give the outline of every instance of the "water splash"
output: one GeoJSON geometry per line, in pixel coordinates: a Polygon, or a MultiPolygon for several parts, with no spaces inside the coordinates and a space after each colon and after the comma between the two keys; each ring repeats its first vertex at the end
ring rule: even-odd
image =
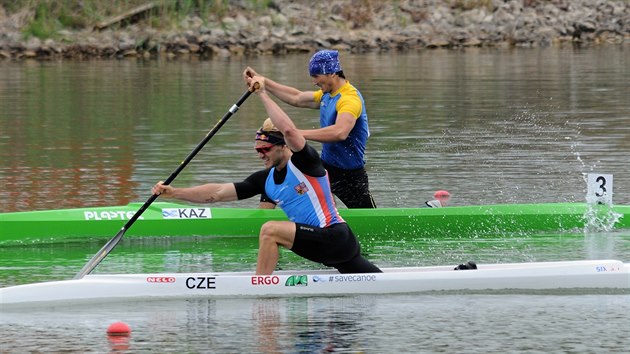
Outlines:
{"type": "Polygon", "coordinates": [[[612,231],[617,223],[623,215],[614,211],[611,205],[600,204],[589,202],[587,204],[587,208],[583,217],[585,221],[584,233],[586,234],[598,232],[608,232],[612,231]]]}

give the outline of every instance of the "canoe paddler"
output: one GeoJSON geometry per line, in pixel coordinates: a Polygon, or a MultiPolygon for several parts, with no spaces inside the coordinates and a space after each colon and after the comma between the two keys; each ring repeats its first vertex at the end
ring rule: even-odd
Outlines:
{"type": "Polygon", "coordinates": [[[335,268],[341,273],[368,273],[381,272],[379,268],[364,258],[360,252],[360,244],[348,225],[338,213],[331,190],[327,172],[316,150],[308,144],[285,112],[270,98],[265,89],[264,78],[255,76],[247,80],[251,88],[257,82],[260,86],[256,92],[265,106],[269,117],[256,133],[254,147],[266,168],[254,173],[241,182],[216,184],[212,183],[186,188],[176,188],[159,182],[152,189],[151,193],[195,203],[231,201],[253,197],[264,193],[280,207],[288,217],[289,221],[269,221],[262,225],[259,235],[259,250],[255,274],[264,275],[272,274],[276,267],[279,257],[279,247],[284,247],[304,258],[335,268]]]}
{"type": "MultiPolygon", "coordinates": [[[[333,193],[349,208],[376,208],[369,186],[368,176],[365,167],[365,150],[370,134],[365,102],[359,90],[347,80],[340,63],[338,50],[320,50],[311,57],[307,68],[313,84],[317,87],[317,91],[301,91],[296,88],[284,85],[265,77],[267,85],[267,92],[286,103],[296,107],[318,109],[319,115],[320,127],[315,129],[298,130],[306,139],[322,143],[321,159],[328,172],[333,193]]],[[[254,76],[261,76],[252,67],[247,67],[243,73],[245,81],[254,76]]]]}

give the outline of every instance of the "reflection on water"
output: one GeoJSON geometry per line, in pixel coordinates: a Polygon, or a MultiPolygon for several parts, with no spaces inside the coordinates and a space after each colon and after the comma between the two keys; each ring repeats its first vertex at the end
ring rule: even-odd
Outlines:
{"type": "Polygon", "coordinates": [[[0,340],[0,348],[8,352],[38,351],[42,348],[55,352],[106,352],[114,346],[104,333],[111,323],[122,320],[133,329],[128,344],[130,352],[158,351],[162,352],[279,353],[363,352],[368,353],[399,352],[430,352],[503,353],[507,351],[546,352],[551,348],[560,348],[568,352],[624,352],[630,344],[626,326],[630,318],[630,302],[627,295],[436,295],[355,296],[351,297],[199,300],[137,303],[130,309],[129,304],[111,304],[99,309],[89,306],[75,306],[71,308],[4,313],[0,328],[4,334],[0,340]]]}
{"type": "MultiPolygon", "coordinates": [[[[629,47],[615,48],[510,50],[490,49],[354,55],[343,55],[344,70],[366,97],[372,135],[368,145],[368,169],[375,198],[380,207],[418,206],[438,189],[447,189],[453,194],[452,205],[541,202],[583,201],[586,189],[584,174],[592,171],[615,175],[615,203],[630,204],[630,178],[626,170],[630,162],[630,127],[627,123],[628,110],[627,62],[629,47]]],[[[194,62],[176,61],[109,61],[32,63],[2,63],[0,69],[0,176],[6,185],[0,192],[0,212],[123,204],[147,199],[152,183],[169,175],[243,92],[240,74],[247,64],[277,80],[307,90],[311,85],[305,67],[309,55],[280,56],[194,62]]],[[[266,114],[255,96],[250,98],[175,181],[181,185],[211,181],[233,181],[262,166],[252,148],[252,134],[266,114]]],[[[317,125],[317,112],[286,107],[301,128],[317,125]]],[[[232,205],[252,207],[257,204],[253,200],[236,202],[232,205]]]]}
{"type": "MultiPolygon", "coordinates": [[[[417,207],[439,188],[452,193],[451,205],[583,201],[586,190],[585,173],[595,172],[615,175],[615,204],[630,204],[630,134],[627,78],[629,46],[600,48],[511,50],[493,49],[352,55],[343,54],[344,71],[366,98],[372,135],[367,154],[371,188],[380,207],[417,207]]],[[[115,349],[104,333],[109,323],[125,320],[132,328],[128,351],[252,353],[339,352],[546,352],[552,349],[570,352],[625,352],[629,347],[630,297],[626,295],[506,295],[435,294],[429,295],[365,296],[321,298],[233,299],[109,304],[0,314],[0,352],[107,352],[115,349]]],[[[247,64],[281,82],[307,90],[311,82],[306,71],[307,55],[203,61],[2,62],[0,66],[0,127],[0,212],[123,204],[147,199],[151,185],[171,173],[245,89],[239,75],[247,64]]],[[[441,235],[361,240],[367,257],[381,267],[450,264],[473,260],[479,263],[543,261],[611,258],[628,261],[630,238],[628,231],[596,232],[524,235],[441,235]]],[[[257,238],[203,238],[124,239],[96,270],[103,273],[232,271],[255,269],[257,238]]],[[[254,95],[175,180],[180,185],[239,179],[262,166],[252,148],[252,135],[266,114],[254,95]]],[[[102,245],[101,241],[82,242],[0,248],[0,286],[72,278],[102,245]]],[[[282,269],[315,268],[314,264],[283,251],[279,264],[282,269]]],[[[287,108],[300,127],[316,126],[316,112],[287,108]]],[[[254,208],[255,199],[227,204],[254,208]]]]}
{"type": "MultiPolygon", "coordinates": [[[[394,239],[362,240],[364,255],[380,267],[423,266],[457,264],[468,261],[480,263],[496,263],[596,259],[617,259],[627,261],[627,256],[630,252],[630,230],[617,230],[613,232],[589,233],[551,233],[522,235],[512,234],[486,235],[482,237],[466,235],[394,239]]],[[[258,242],[256,237],[176,237],[166,238],[149,237],[123,239],[96,269],[95,273],[221,272],[255,270],[258,242]]],[[[0,286],[4,286],[42,281],[72,278],[103,244],[102,242],[73,242],[69,243],[4,247],[0,248],[0,286]]],[[[277,269],[317,269],[322,267],[283,249],[277,269]]]]}
{"type": "MultiPolygon", "coordinates": [[[[207,299],[110,303],[95,305],[73,305],[55,308],[0,312],[0,348],[3,352],[18,353],[46,349],[55,352],[108,352],[128,346],[130,352],[154,351],[157,347],[162,352],[281,353],[337,351],[374,353],[391,352],[433,352],[437,351],[499,353],[518,351],[544,352],[550,346],[576,352],[622,352],[628,347],[627,324],[630,319],[630,296],[626,294],[533,293],[529,294],[496,293],[492,294],[446,293],[381,296],[316,297],[243,299],[207,299]],[[128,340],[112,341],[105,333],[108,326],[115,321],[124,321],[132,327],[132,333],[128,340]]],[[[384,240],[373,246],[367,257],[381,266],[456,264],[470,259],[482,263],[545,261],[583,259],[625,259],[630,252],[630,232],[624,230],[608,233],[573,233],[521,235],[488,235],[484,237],[457,237],[384,240]]],[[[173,271],[184,272],[254,270],[257,238],[176,237],[166,238],[124,239],[97,269],[98,273],[127,273],[173,271]]],[[[88,242],[0,247],[0,286],[73,277],[101,245],[88,242]]],[[[278,264],[285,269],[304,269],[318,267],[285,251],[278,264]]]]}

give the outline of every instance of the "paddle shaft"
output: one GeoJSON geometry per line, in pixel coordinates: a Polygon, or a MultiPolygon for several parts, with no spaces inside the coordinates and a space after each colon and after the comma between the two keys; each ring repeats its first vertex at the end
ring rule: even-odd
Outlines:
{"type": "MultiPolygon", "coordinates": [[[[123,238],[124,234],[135,222],[153,202],[157,199],[159,195],[153,194],[125,224],[117,234],[102,247],[73,279],[80,279],[92,272],[96,267],[113,249],[120,241],[123,238]]],[[[240,98],[228,111],[221,119],[208,133],[205,137],[187,157],[179,165],[164,182],[165,185],[169,185],[206,144],[227,121],[233,114],[237,112],[241,104],[250,96],[252,92],[247,90],[240,98]]]]}

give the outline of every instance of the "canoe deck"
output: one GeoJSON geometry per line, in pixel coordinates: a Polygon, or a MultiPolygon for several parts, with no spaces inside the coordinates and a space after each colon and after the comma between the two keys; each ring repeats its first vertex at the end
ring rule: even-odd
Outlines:
{"type": "Polygon", "coordinates": [[[386,268],[383,273],[351,274],[340,274],[335,271],[279,271],[267,276],[258,276],[250,272],[208,273],[122,274],[99,274],[86,276],[82,279],[58,281],[13,286],[0,289],[0,310],[23,306],[57,306],[67,304],[178,299],[236,297],[336,296],[367,294],[387,294],[441,292],[503,292],[564,291],[571,289],[596,289],[598,293],[612,291],[628,293],[630,289],[630,264],[615,260],[589,260],[585,261],[544,262],[500,264],[480,264],[476,270],[453,270],[454,266],[386,268]]]}

